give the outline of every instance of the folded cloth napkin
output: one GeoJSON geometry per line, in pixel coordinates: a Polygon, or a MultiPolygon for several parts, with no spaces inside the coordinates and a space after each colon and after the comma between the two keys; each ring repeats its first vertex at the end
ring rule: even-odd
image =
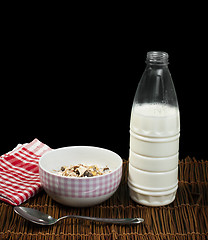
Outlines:
{"type": "Polygon", "coordinates": [[[18,144],[16,148],[9,152],[1,156],[0,157],[0,200],[4,201],[13,205],[19,205],[27,200],[34,195],[41,189],[41,185],[39,175],[39,160],[42,155],[47,152],[51,150],[48,146],[44,144],[37,139],[34,139],[32,142],[24,144],[18,144]]]}

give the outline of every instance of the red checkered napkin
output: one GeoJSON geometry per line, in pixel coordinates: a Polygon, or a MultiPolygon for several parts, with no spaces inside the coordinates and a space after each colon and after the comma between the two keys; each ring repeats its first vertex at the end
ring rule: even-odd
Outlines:
{"type": "Polygon", "coordinates": [[[48,146],[44,144],[37,139],[35,139],[30,143],[23,144],[18,144],[16,148],[9,152],[1,156],[0,157],[0,200],[4,201],[13,205],[19,205],[27,200],[34,195],[41,189],[41,185],[39,175],[39,168],[38,163],[41,156],[46,152],[52,150],[48,146]]]}

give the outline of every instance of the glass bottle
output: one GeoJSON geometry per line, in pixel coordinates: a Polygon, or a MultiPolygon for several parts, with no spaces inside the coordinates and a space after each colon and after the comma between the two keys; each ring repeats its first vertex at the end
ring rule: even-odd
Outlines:
{"type": "Polygon", "coordinates": [[[131,198],[138,203],[150,206],[161,206],[171,203],[175,198],[176,192],[178,185],[178,159],[180,127],[180,118],[177,98],[173,82],[168,67],[168,54],[164,52],[159,52],[153,51],[147,53],[146,63],[146,67],[137,88],[133,103],[131,115],[130,128],[130,144],[129,167],[129,173],[128,182],[131,198]]]}

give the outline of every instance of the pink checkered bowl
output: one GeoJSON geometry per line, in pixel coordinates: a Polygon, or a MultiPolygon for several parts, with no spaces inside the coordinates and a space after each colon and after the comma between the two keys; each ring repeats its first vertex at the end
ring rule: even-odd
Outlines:
{"type": "Polygon", "coordinates": [[[85,207],[98,204],[110,198],[116,191],[120,183],[122,175],[122,160],[120,156],[109,150],[101,148],[88,146],[74,146],[72,147],[67,147],[61,148],[48,152],[41,157],[39,163],[39,171],[41,184],[48,195],[56,201],[62,204],[75,207],[85,207]],[[63,166],[67,166],[81,164],[96,165],[99,167],[110,167],[111,172],[104,175],[89,177],[84,177],[80,178],[76,177],[69,177],[57,175],[53,170],[59,170],[63,166]]]}

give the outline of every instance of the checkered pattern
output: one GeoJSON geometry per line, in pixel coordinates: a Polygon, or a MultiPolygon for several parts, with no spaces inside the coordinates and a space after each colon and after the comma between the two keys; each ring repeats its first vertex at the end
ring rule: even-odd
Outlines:
{"type": "Polygon", "coordinates": [[[47,172],[40,168],[39,170],[41,179],[41,183],[46,191],[60,196],[71,197],[85,198],[98,197],[109,193],[117,189],[119,185],[121,179],[122,173],[122,166],[118,169],[108,174],[96,177],[86,178],[82,178],[64,177],[52,174],[48,172],[47,172]]]}
{"type": "Polygon", "coordinates": [[[1,200],[13,205],[19,205],[24,202],[28,199],[36,194],[41,188],[40,180],[39,175],[39,158],[46,152],[52,150],[48,146],[44,144],[37,139],[35,139],[30,143],[22,144],[18,144],[16,148],[9,152],[1,156],[0,157],[0,200],[1,200]]]}

